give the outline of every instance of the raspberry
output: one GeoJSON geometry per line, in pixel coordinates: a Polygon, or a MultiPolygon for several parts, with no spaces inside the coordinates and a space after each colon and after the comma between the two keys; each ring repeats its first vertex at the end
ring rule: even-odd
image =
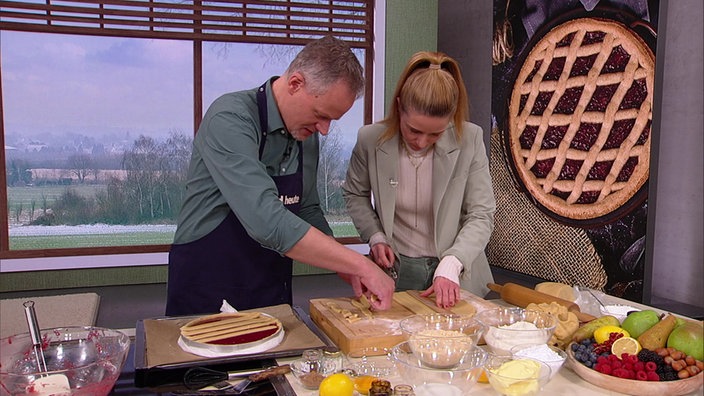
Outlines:
{"type": "Polygon", "coordinates": [[[628,358],[629,354],[624,352],[624,353],[621,354],[621,360],[624,361],[628,361],[628,358]]]}
{"type": "Polygon", "coordinates": [[[622,366],[623,368],[627,370],[632,371],[634,370],[634,366],[631,362],[625,361],[622,366]]]}
{"type": "Polygon", "coordinates": [[[613,372],[612,366],[607,364],[605,364],[601,366],[601,368],[600,372],[607,375],[612,375],[612,370],[613,372]]]}
{"type": "Polygon", "coordinates": [[[634,365],[639,361],[637,355],[634,355],[626,354],[626,358],[625,356],[624,358],[622,354],[622,359],[624,359],[634,365]]]}
{"type": "Polygon", "coordinates": [[[639,361],[634,364],[633,363],[633,368],[636,372],[641,371],[645,371],[645,363],[639,361]]]}
{"type": "Polygon", "coordinates": [[[614,369],[611,374],[617,377],[627,379],[628,375],[626,370],[622,368],[617,368],[619,369],[614,369]]]}
{"type": "Polygon", "coordinates": [[[602,355],[597,358],[597,363],[604,364],[604,363],[609,364],[609,359],[605,356],[602,355]]]}
{"type": "Polygon", "coordinates": [[[617,369],[617,368],[619,369],[623,368],[623,363],[621,361],[617,360],[611,362],[612,368],[617,369]]]}
{"type": "Polygon", "coordinates": [[[657,367],[656,363],[651,361],[650,361],[645,364],[645,370],[649,372],[653,372],[656,371],[657,367]]]}
{"type": "Polygon", "coordinates": [[[636,372],[635,379],[639,380],[640,381],[647,381],[648,376],[647,376],[646,372],[641,370],[636,372]]]}
{"type": "Polygon", "coordinates": [[[648,371],[647,374],[647,380],[650,381],[660,381],[660,377],[658,375],[655,371],[648,371]]]}

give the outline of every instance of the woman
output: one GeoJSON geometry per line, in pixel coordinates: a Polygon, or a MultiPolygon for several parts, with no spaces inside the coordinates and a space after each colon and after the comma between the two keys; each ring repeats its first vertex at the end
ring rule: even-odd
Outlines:
{"type": "Polygon", "coordinates": [[[348,211],[362,239],[369,242],[371,256],[378,265],[397,277],[396,290],[418,289],[425,297],[435,293],[436,305],[445,308],[453,306],[460,298],[460,287],[482,297],[489,291],[485,284],[494,281],[484,252],[492,231],[495,203],[481,127],[468,122],[468,99],[458,63],[443,53],[419,52],[411,57],[397,84],[389,115],[383,121],[361,128],[351,158],[343,191],[348,211]]]}

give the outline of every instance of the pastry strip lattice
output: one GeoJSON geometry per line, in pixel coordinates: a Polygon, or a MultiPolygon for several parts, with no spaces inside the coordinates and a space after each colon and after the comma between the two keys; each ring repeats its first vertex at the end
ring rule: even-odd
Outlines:
{"type": "Polygon", "coordinates": [[[564,217],[580,219],[599,217],[624,204],[642,185],[648,176],[650,137],[646,133],[644,142],[642,136],[649,126],[652,114],[653,70],[653,55],[640,39],[620,24],[587,18],[570,21],[552,30],[531,50],[516,81],[511,100],[509,116],[510,139],[512,154],[521,178],[532,195],[547,208],[564,217]],[[646,95],[637,108],[618,109],[637,80],[645,80],[646,95]],[[587,110],[593,95],[599,87],[617,85],[604,111],[587,110]],[[573,147],[573,141],[584,123],[598,125],[592,144],[587,151],[573,147]],[[565,91],[582,87],[581,95],[571,114],[561,114],[555,111],[565,91]],[[605,148],[617,122],[632,121],[630,130],[618,147],[605,148]],[[629,56],[621,71],[606,73],[602,72],[615,49],[625,51],[629,56]],[[543,148],[543,142],[550,127],[564,127],[566,132],[556,148],[543,148]],[[602,180],[589,179],[589,172],[597,162],[612,162],[611,168],[602,180]],[[586,75],[570,75],[576,60],[590,56],[595,58],[586,75]],[[563,167],[567,162],[582,163],[573,179],[560,177],[563,167]],[[564,65],[557,79],[546,77],[555,58],[564,58],[564,65]],[[521,138],[527,127],[536,129],[535,136],[529,150],[521,146],[521,138]],[[532,169],[539,161],[554,160],[551,168],[543,178],[532,169]],[[638,158],[635,168],[629,179],[619,181],[619,176],[631,158],[638,158]],[[534,114],[535,103],[552,91],[550,99],[541,114],[534,114]],[[599,192],[594,202],[580,204],[579,200],[585,192],[599,192]],[[601,40],[584,41],[587,35],[595,32],[604,33],[601,40]],[[559,45],[572,35],[569,45],[559,45]]]}

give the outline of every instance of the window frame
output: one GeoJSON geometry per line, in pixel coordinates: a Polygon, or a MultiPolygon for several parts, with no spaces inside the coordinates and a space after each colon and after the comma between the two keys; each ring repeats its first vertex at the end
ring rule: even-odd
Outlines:
{"type": "MultiPolygon", "coordinates": [[[[310,40],[330,33],[347,42],[350,46],[364,51],[365,61],[364,124],[372,122],[375,53],[374,55],[375,0],[264,0],[208,1],[199,0],[170,2],[166,0],[37,0],[32,1],[0,1],[0,30],[55,34],[66,34],[134,38],[187,40],[193,42],[193,76],[194,136],[203,115],[202,84],[202,46],[206,42],[253,43],[295,45],[303,45],[310,40]],[[172,9],[179,12],[164,12],[172,9]]],[[[107,246],[101,247],[24,250],[9,250],[9,218],[0,215],[0,259],[15,259],[12,264],[5,262],[0,272],[52,269],[58,268],[49,262],[37,265],[32,258],[58,258],[72,256],[103,256],[131,254],[148,257],[150,253],[164,253],[146,259],[148,265],[165,263],[164,257],[171,245],[107,246]]],[[[7,189],[3,95],[0,96],[0,161],[0,207],[7,208],[7,189]]],[[[343,244],[357,244],[361,241],[354,236],[336,239],[343,244]]],[[[107,260],[105,264],[89,265],[79,264],[77,268],[123,265],[107,260]]],[[[0,65],[0,92],[2,92],[2,69],[0,65]]]]}

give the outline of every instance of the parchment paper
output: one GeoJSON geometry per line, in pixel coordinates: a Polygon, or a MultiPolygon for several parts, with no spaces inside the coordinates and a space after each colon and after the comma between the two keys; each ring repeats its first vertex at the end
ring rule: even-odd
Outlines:
{"type": "MultiPolygon", "coordinates": [[[[186,316],[186,318],[160,319],[144,319],[144,324],[147,366],[152,367],[161,365],[187,362],[210,359],[183,351],[177,344],[180,333],[180,327],[195,318],[186,316]]],[[[269,352],[308,348],[320,348],[325,347],[325,343],[310,330],[294,313],[290,305],[283,304],[279,305],[251,310],[266,313],[280,320],[283,325],[285,332],[283,341],[269,352]]]]}

